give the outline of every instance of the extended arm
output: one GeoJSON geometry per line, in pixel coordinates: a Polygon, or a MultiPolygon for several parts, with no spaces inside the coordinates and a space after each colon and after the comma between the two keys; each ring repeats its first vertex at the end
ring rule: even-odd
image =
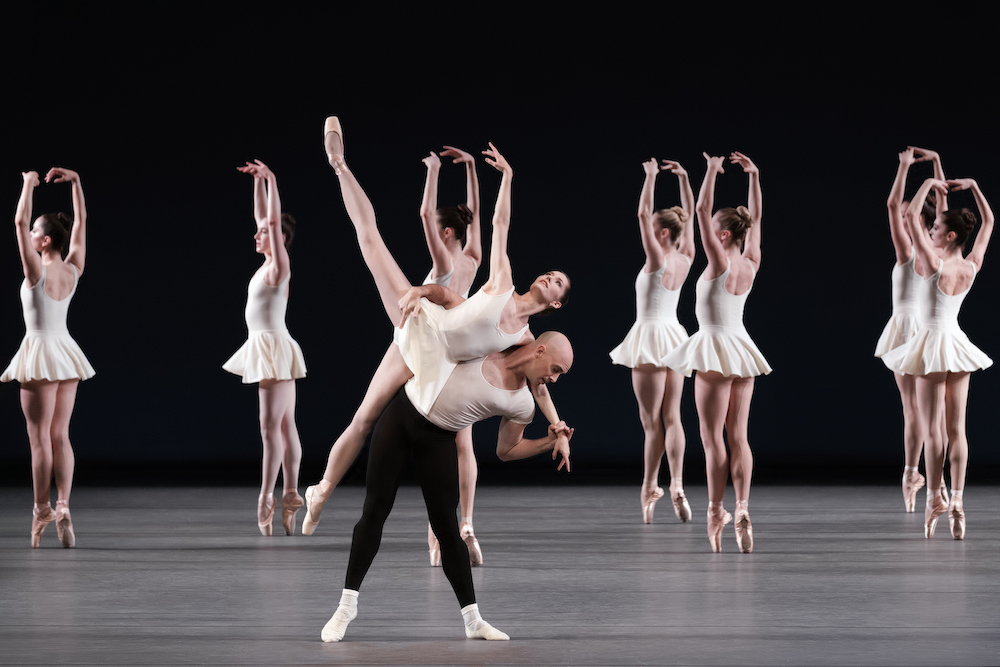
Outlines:
{"type": "Polygon", "coordinates": [[[721,240],[716,236],[712,227],[712,213],[714,206],[714,193],[717,174],[724,173],[723,157],[712,157],[703,152],[707,165],[706,173],[699,194],[696,206],[696,213],[703,247],[708,260],[710,279],[722,274],[726,267],[726,253],[721,240]]]}
{"type": "Polygon", "coordinates": [[[513,286],[510,262],[507,252],[507,248],[511,211],[511,185],[513,171],[509,164],[490,142],[490,148],[483,152],[488,163],[502,173],[502,177],[493,218],[493,222],[489,278],[483,289],[488,295],[503,294],[513,286]]]}
{"type": "Polygon", "coordinates": [[[72,196],[74,216],[74,221],[70,236],[69,246],[66,261],[76,266],[81,276],[85,268],[86,248],[86,232],[87,214],[84,195],[80,178],[76,172],[64,168],[52,167],[45,177],[46,182],[70,182],[72,187],[72,196]]]}
{"type": "Polygon", "coordinates": [[[533,387],[532,392],[537,405],[551,425],[555,428],[555,431],[559,440],[554,446],[553,450],[553,459],[556,458],[557,453],[566,452],[563,456],[567,459],[567,467],[568,465],[569,437],[565,431],[567,427],[565,423],[560,419],[549,392],[546,384],[538,384],[533,387]]]}
{"type": "Polygon", "coordinates": [[[681,201],[681,205],[687,214],[688,219],[685,224],[683,234],[679,242],[678,250],[693,261],[695,252],[694,237],[694,224],[695,200],[688,173],[678,162],[670,160],[664,160],[661,169],[670,171],[678,177],[681,201]]]}
{"type": "Polygon", "coordinates": [[[909,167],[915,160],[913,147],[909,147],[899,154],[899,165],[895,179],[886,204],[889,220],[890,232],[898,265],[906,262],[910,257],[912,245],[907,224],[901,212],[906,180],[909,167]]]}
{"type": "Polygon", "coordinates": [[[253,212],[255,223],[261,223],[266,219],[267,211],[267,206],[266,183],[264,179],[254,174],[253,181],[253,212]]]}
{"type": "Polygon", "coordinates": [[[453,164],[463,163],[466,167],[466,179],[467,199],[466,206],[471,210],[472,220],[466,231],[466,239],[464,249],[465,254],[474,260],[477,266],[482,266],[482,249],[479,182],[474,159],[472,155],[452,146],[445,146],[440,155],[454,157],[453,164]]]}
{"type": "Polygon", "coordinates": [[[399,300],[398,305],[401,315],[400,328],[409,316],[417,316],[421,311],[419,301],[423,298],[446,309],[451,309],[465,301],[464,297],[446,287],[435,284],[410,287],[399,300]]]}
{"type": "Polygon", "coordinates": [[[657,238],[654,211],[654,202],[655,180],[659,171],[655,157],[642,164],[645,175],[643,186],[640,195],[637,214],[641,239],[646,258],[644,270],[648,272],[656,272],[663,266],[664,258],[664,252],[657,238]]]}
{"type": "Polygon", "coordinates": [[[975,264],[977,272],[981,270],[984,258],[994,227],[995,220],[991,207],[974,179],[959,179],[946,182],[954,190],[970,189],[976,201],[982,221],[972,249],[966,259],[975,264]]]}
{"type": "Polygon", "coordinates": [[[558,471],[565,465],[568,473],[570,471],[569,452],[569,440],[572,436],[572,429],[566,429],[569,433],[557,436],[554,427],[550,425],[548,434],[545,438],[533,439],[527,439],[522,436],[526,425],[513,422],[503,417],[498,434],[497,449],[497,455],[503,461],[519,460],[554,450],[563,456],[557,468],[558,471]],[[565,449],[557,449],[561,440],[565,445],[565,449]]]}
{"type": "Polygon", "coordinates": [[[30,286],[34,286],[41,277],[42,265],[41,259],[37,252],[31,247],[30,232],[32,215],[33,189],[39,185],[39,179],[36,171],[22,172],[23,184],[14,219],[15,229],[24,276],[30,286]]]}
{"type": "MultiPolygon", "coordinates": [[[[913,162],[919,162],[928,161],[932,162],[934,178],[942,181],[946,181],[945,175],[939,154],[935,151],[913,147],[909,147],[914,153],[915,158],[913,162]]],[[[945,194],[938,192],[935,202],[936,215],[939,215],[948,209],[947,198],[945,194]]]]}
{"type": "Polygon", "coordinates": [[[737,151],[732,153],[730,158],[732,163],[740,165],[749,176],[748,195],[748,207],[751,217],[751,226],[747,233],[744,243],[743,256],[747,259],[759,270],[761,258],[762,222],[762,194],[759,170],[750,158],[737,151]]]}
{"type": "Polygon", "coordinates": [[[440,228],[437,222],[437,201],[438,181],[441,163],[437,155],[433,151],[421,161],[426,165],[427,171],[420,212],[425,238],[432,261],[432,267],[431,278],[437,278],[446,275],[453,270],[453,265],[451,255],[440,235],[440,228]]]}

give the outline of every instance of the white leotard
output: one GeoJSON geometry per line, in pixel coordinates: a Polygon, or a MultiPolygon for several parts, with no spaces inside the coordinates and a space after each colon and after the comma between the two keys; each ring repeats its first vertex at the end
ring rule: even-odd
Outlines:
{"type": "Polygon", "coordinates": [[[514,293],[512,288],[503,294],[491,296],[480,289],[466,301],[449,310],[421,298],[421,314],[407,319],[403,326],[395,331],[394,339],[406,364],[417,379],[415,387],[407,393],[413,405],[426,415],[444,385],[456,363],[474,359],[505,350],[518,342],[527,330],[527,326],[515,333],[504,332],[500,327],[501,312],[514,293]]]}
{"type": "Polygon", "coordinates": [[[748,334],[743,322],[744,307],[753,285],[741,295],[733,295],[726,290],[725,284],[732,268],[727,257],[727,269],[714,279],[706,280],[703,275],[697,282],[695,311],[699,326],[699,330],[667,356],[665,362],[667,366],[689,377],[693,371],[714,371],[726,376],[751,377],[770,373],[772,369],[748,334]]]}
{"type": "Polygon", "coordinates": [[[443,429],[457,432],[468,426],[493,416],[504,416],[517,423],[530,424],[534,414],[534,400],[527,386],[514,390],[497,388],[488,382],[483,375],[482,368],[485,357],[456,364],[430,409],[424,410],[417,405],[419,379],[415,376],[404,387],[410,401],[430,422],[443,429]]]}
{"type": "Polygon", "coordinates": [[[278,286],[270,287],[264,280],[264,270],[256,272],[249,282],[245,316],[248,332],[248,339],[243,345],[222,367],[227,371],[243,377],[244,384],[256,383],[262,380],[290,380],[304,377],[306,373],[304,358],[300,346],[290,335],[285,324],[285,315],[287,307],[287,287],[290,275],[278,286]]]}
{"type": "Polygon", "coordinates": [[[23,383],[35,380],[59,381],[73,379],[87,380],[96,373],[79,346],[68,332],[67,323],[68,308],[77,288],[79,276],[76,266],[71,264],[74,278],[72,290],[64,299],[56,300],[45,293],[47,269],[43,264],[41,276],[33,287],[28,287],[27,278],[22,282],[20,293],[26,332],[17,352],[0,378],[2,382],[17,381],[23,383]]]}
{"type": "MultiPolygon", "coordinates": [[[[969,372],[987,368],[993,364],[992,360],[969,340],[959,326],[958,317],[963,301],[971,289],[972,284],[959,294],[948,295],[940,290],[939,283],[943,261],[939,260],[938,269],[934,274],[919,283],[917,293],[921,315],[920,328],[910,340],[882,356],[884,364],[892,370],[903,374],[922,375],[938,372],[969,372]]],[[[974,271],[973,282],[975,278],[975,265],[971,264],[974,271]]]]}
{"type": "Polygon", "coordinates": [[[893,268],[891,276],[892,292],[892,314],[877,343],[874,356],[879,358],[912,338],[918,330],[920,317],[918,292],[921,279],[914,269],[915,253],[912,253],[909,259],[902,264],[896,264],[893,268]]]}
{"type": "MultiPolygon", "coordinates": [[[[431,279],[431,273],[429,272],[422,284],[425,285],[434,284],[446,287],[450,287],[450,282],[455,270],[453,270],[435,279],[431,279]]],[[[461,295],[463,298],[468,299],[471,286],[471,281],[470,284],[461,295]]]]}
{"type": "MultiPolygon", "coordinates": [[[[633,368],[641,364],[650,364],[664,368],[666,356],[681,343],[688,339],[688,335],[677,319],[677,306],[681,289],[671,290],[664,287],[662,281],[666,266],[662,266],[658,271],[648,273],[640,269],[635,282],[636,306],[636,320],[622,342],[609,354],[613,363],[633,368]]],[[[687,261],[690,269],[690,261],[685,254],[681,256],[687,261]]]]}

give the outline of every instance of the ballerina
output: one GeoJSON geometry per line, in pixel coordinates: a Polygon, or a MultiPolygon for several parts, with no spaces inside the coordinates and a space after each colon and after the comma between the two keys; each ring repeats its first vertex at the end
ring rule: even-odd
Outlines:
{"type": "MultiPolygon", "coordinates": [[[[903,198],[907,174],[910,166],[916,162],[931,161],[936,179],[941,180],[945,178],[939,155],[933,151],[913,147],[909,147],[899,155],[899,167],[887,203],[890,232],[897,261],[892,272],[892,314],[878,341],[874,357],[881,358],[891,350],[908,341],[916,332],[919,326],[918,277],[914,269],[915,256],[905,217],[909,206],[903,198]]],[[[917,491],[926,483],[918,469],[923,443],[920,437],[914,376],[893,372],[903,408],[904,464],[901,484],[905,510],[912,513],[915,508],[917,491]]],[[[947,209],[946,197],[938,197],[932,206],[928,197],[921,208],[920,215],[923,225],[929,229],[937,214],[947,209]]]]}
{"type": "Polygon", "coordinates": [[[640,497],[644,523],[651,523],[656,502],[665,494],[658,484],[659,469],[665,452],[670,474],[670,494],[674,512],[683,523],[691,519],[691,509],[683,490],[683,466],[685,439],[680,410],[684,376],[663,364],[667,354],[689,337],[677,319],[676,310],[681,288],[688,275],[694,255],[694,230],[688,222],[694,208],[694,198],[687,172],[675,161],[663,160],[663,167],[658,167],[655,158],[643,163],[645,177],[638,208],[639,229],[646,261],[635,282],[637,319],[622,342],[610,354],[613,363],[631,368],[633,388],[644,433],[644,476],[640,497]],[[662,170],[668,170],[679,178],[682,205],[654,212],[654,192],[656,175],[662,170]]]}
{"type": "Polygon", "coordinates": [[[992,366],[992,360],[969,340],[957,323],[960,308],[982,266],[994,225],[994,215],[976,181],[969,178],[943,181],[931,177],[923,183],[911,202],[906,219],[915,254],[915,271],[923,279],[919,286],[922,319],[919,329],[911,339],[883,356],[884,364],[896,373],[914,375],[921,436],[924,444],[927,479],[924,533],[928,539],[933,536],[939,517],[947,511],[952,538],[959,540],[965,537],[964,488],[968,459],[968,445],[965,427],[970,376],[972,372],[992,366]],[[929,192],[934,188],[942,198],[950,187],[951,191],[971,190],[983,221],[970,253],[963,258],[964,246],[976,223],[975,215],[969,209],[947,210],[937,215],[929,234],[925,233],[919,213],[929,192]],[[945,456],[949,459],[952,488],[950,501],[944,496],[943,469],[945,456]]]}
{"type": "Polygon", "coordinates": [[[724,172],[724,157],[711,157],[706,154],[707,170],[699,195],[696,212],[708,265],[696,285],[696,315],[700,329],[666,357],[665,365],[687,376],[698,370],[695,380],[695,397],[702,443],[705,450],[709,500],[707,519],[710,544],[714,552],[721,552],[721,531],[733,518],[724,508],[722,502],[730,469],[736,496],[736,538],[741,551],[749,554],[753,549],[753,536],[748,505],[753,463],[748,437],[749,410],[756,376],[771,373],[771,368],[750,337],[743,323],[744,306],[761,263],[761,233],[762,195],[758,168],[747,156],[734,151],[730,157],[731,163],[740,165],[749,176],[748,207],[723,208],[713,214],[715,182],[718,175],[724,172]]]}
{"type": "Polygon", "coordinates": [[[255,251],[264,256],[264,262],[250,280],[245,314],[249,340],[222,366],[225,370],[243,377],[244,384],[258,383],[260,427],[263,448],[262,479],[257,511],[258,527],[262,535],[270,536],[276,503],[273,493],[280,467],[283,481],[282,523],[287,535],[294,535],[297,513],[305,503],[297,491],[301,446],[295,420],[295,380],[306,376],[306,368],[301,348],[289,334],[285,322],[291,272],[287,248],[294,238],[295,220],[288,214],[282,213],[275,175],[263,162],[257,160],[237,169],[254,177],[255,251]]]}
{"type": "Polygon", "coordinates": [[[37,171],[24,172],[22,189],[15,216],[15,228],[24,277],[20,292],[26,331],[18,351],[0,378],[2,382],[16,381],[20,383],[20,401],[26,423],[30,447],[34,501],[30,541],[32,548],[38,548],[45,527],[55,519],[57,535],[63,547],[75,547],[75,533],[69,508],[75,458],[69,437],[69,427],[79,382],[96,374],[79,346],[69,334],[66,323],[69,306],[85,268],[87,216],[84,194],[79,173],[54,166],[45,176],[45,183],[71,183],[74,217],[72,221],[64,214],[43,214],[31,222],[34,189],[40,185],[37,171]],[[53,476],[56,484],[57,501],[54,513],[50,503],[53,476]]]}

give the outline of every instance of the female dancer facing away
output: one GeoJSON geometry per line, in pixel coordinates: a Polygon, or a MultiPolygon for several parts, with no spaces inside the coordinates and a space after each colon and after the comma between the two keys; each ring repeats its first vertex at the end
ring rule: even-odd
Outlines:
{"type": "Polygon", "coordinates": [[[262,480],[257,512],[259,529],[263,535],[270,536],[276,503],[273,493],[280,466],[283,478],[282,521],[287,536],[294,533],[297,513],[304,501],[297,491],[301,446],[295,422],[295,379],[305,377],[306,369],[301,348],[289,334],[285,321],[291,271],[287,249],[294,236],[295,221],[290,215],[282,213],[275,175],[263,162],[257,160],[237,169],[254,177],[254,216],[258,225],[254,236],[256,252],[264,256],[264,262],[250,280],[245,315],[249,340],[222,366],[226,370],[242,377],[245,384],[258,383],[260,429],[263,446],[262,480]]]}
{"type": "Polygon", "coordinates": [[[723,208],[712,215],[716,177],[723,172],[724,158],[706,156],[707,170],[699,195],[696,212],[708,266],[696,285],[696,314],[700,329],[665,359],[667,366],[687,376],[696,370],[695,397],[701,438],[705,450],[709,497],[707,518],[709,538],[713,552],[721,551],[721,528],[733,519],[722,505],[728,474],[731,469],[736,499],[736,537],[741,552],[750,553],[754,546],[748,506],[753,460],[748,438],[748,421],[755,376],[772,372],[770,367],[748,334],[742,320],[745,304],[761,262],[761,231],[762,195],[758,168],[747,156],[734,151],[730,157],[731,163],[740,165],[749,176],[748,208],[723,208]],[[725,433],[727,437],[731,459],[727,460],[725,433]]]}
{"type": "MultiPolygon", "coordinates": [[[[570,286],[568,278],[561,272],[550,272],[537,278],[526,294],[514,294],[507,248],[510,208],[510,185],[511,172],[502,183],[494,215],[489,279],[482,289],[464,304],[461,313],[485,313],[492,319],[487,327],[465,327],[469,333],[487,331],[487,336],[464,335],[462,343],[454,341],[451,350],[455,361],[474,358],[532,340],[527,324],[529,315],[560,308],[568,298],[570,286]]],[[[339,179],[346,209],[355,226],[362,255],[374,278],[386,311],[392,313],[401,309],[396,290],[403,289],[409,304],[403,313],[419,312],[420,299],[426,297],[452,307],[462,298],[450,290],[434,285],[411,288],[386,247],[378,231],[373,206],[345,162],[341,125],[336,117],[329,117],[326,122],[324,140],[329,161],[339,179]]],[[[400,345],[392,345],[383,358],[349,427],[334,444],[323,480],[306,490],[307,513],[303,523],[303,535],[312,534],[331,492],[363,447],[365,438],[388,403],[412,373],[407,363],[420,363],[419,354],[405,361],[400,345]]],[[[561,424],[545,385],[532,386],[532,393],[550,423],[561,424]]],[[[428,372],[422,382],[423,391],[434,393],[447,378],[430,377],[441,370],[435,368],[434,373],[428,372]]],[[[440,309],[429,303],[425,317],[440,317],[440,309]]],[[[403,333],[402,347],[420,343],[412,336],[403,333]]],[[[485,322],[489,320],[460,316],[464,324],[485,322]]],[[[495,148],[485,154],[495,157],[495,148]]],[[[405,317],[392,323],[400,326],[405,317]]],[[[430,366],[442,366],[432,359],[430,366]]]]}
{"type": "Polygon", "coordinates": [[[965,429],[970,372],[992,366],[992,360],[969,341],[958,325],[958,315],[961,305],[982,265],[994,225],[994,215],[974,179],[941,180],[928,178],[916,193],[906,217],[916,257],[915,271],[924,279],[919,286],[922,320],[918,332],[906,343],[886,354],[882,360],[892,371],[916,376],[916,392],[921,435],[924,443],[927,486],[925,517],[925,538],[933,536],[938,518],[947,511],[953,539],[960,540],[965,536],[964,487],[968,458],[968,445],[965,429]],[[963,258],[964,245],[975,226],[975,215],[967,209],[949,210],[938,215],[928,236],[919,221],[919,212],[929,191],[933,188],[943,197],[950,186],[953,191],[971,189],[982,217],[982,224],[970,254],[963,258]],[[942,473],[946,453],[950,462],[952,492],[950,502],[943,497],[942,473]]]}
{"type": "Polygon", "coordinates": [[[670,491],[674,512],[683,523],[691,519],[691,510],[683,490],[683,461],[685,449],[685,436],[681,422],[680,407],[684,376],[663,365],[667,354],[689,337],[677,319],[676,310],[681,288],[689,272],[694,253],[694,226],[688,223],[694,208],[694,199],[687,173],[677,162],[665,160],[663,167],[658,167],[655,158],[643,163],[645,178],[639,202],[638,214],[640,235],[647,260],[635,281],[637,318],[623,342],[610,353],[613,363],[631,368],[633,388],[639,408],[639,414],[644,433],[644,478],[640,496],[643,521],[651,524],[656,501],[665,494],[658,484],[660,465],[665,452],[670,472],[670,491]],[[654,212],[655,177],[662,168],[676,174],[680,182],[682,205],[654,212]]]}
{"type": "Polygon", "coordinates": [[[20,382],[20,400],[27,427],[31,456],[34,497],[33,519],[30,534],[31,546],[38,549],[44,528],[55,518],[57,534],[63,547],[75,547],[75,536],[69,506],[75,459],[69,436],[69,426],[79,381],[92,377],[95,373],[79,346],[69,334],[66,323],[69,306],[85,267],[87,214],[81,180],[76,171],[55,167],[46,174],[45,182],[71,182],[74,216],[72,223],[63,213],[41,215],[31,224],[33,193],[40,183],[36,171],[23,172],[23,185],[15,216],[15,229],[23,268],[24,280],[20,290],[26,333],[16,354],[0,378],[2,382],[16,381],[20,382]],[[49,503],[53,475],[58,497],[55,513],[49,503]],[[68,237],[68,253],[63,257],[68,237]]]}
{"type": "MultiPolygon", "coordinates": [[[[915,257],[905,218],[908,206],[903,197],[908,169],[915,162],[932,161],[936,180],[944,180],[944,174],[939,155],[933,151],[910,147],[899,155],[899,167],[887,203],[890,231],[896,255],[896,263],[892,272],[892,314],[878,341],[874,356],[879,358],[912,338],[919,327],[918,277],[914,269],[915,257]]],[[[904,466],[902,478],[902,490],[906,512],[914,512],[917,491],[926,483],[918,468],[923,445],[919,431],[914,376],[894,373],[903,408],[904,440],[904,466]]],[[[946,197],[938,197],[934,208],[927,199],[919,214],[925,227],[929,228],[937,214],[946,210],[946,197]]]]}
{"type": "MultiPolygon", "coordinates": [[[[467,299],[471,285],[482,262],[482,252],[478,179],[473,156],[454,147],[446,146],[440,155],[452,157],[454,164],[464,164],[466,168],[467,201],[464,206],[437,208],[437,187],[441,161],[433,151],[423,161],[427,168],[427,176],[420,213],[426,240],[433,264],[424,284],[434,284],[449,288],[467,299]]],[[[483,563],[482,552],[472,526],[474,500],[478,471],[470,426],[457,434],[461,518],[460,531],[468,548],[471,564],[477,566],[483,563]]],[[[431,565],[440,566],[440,549],[438,541],[428,523],[428,542],[431,565]]]]}

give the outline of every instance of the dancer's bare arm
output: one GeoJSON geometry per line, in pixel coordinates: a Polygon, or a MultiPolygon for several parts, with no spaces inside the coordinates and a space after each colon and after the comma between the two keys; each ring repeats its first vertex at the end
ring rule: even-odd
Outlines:
{"type": "Polygon", "coordinates": [[[284,243],[281,225],[281,204],[275,175],[261,160],[255,160],[253,164],[249,162],[243,167],[238,168],[241,172],[250,174],[256,178],[264,178],[267,183],[267,197],[266,214],[268,241],[271,258],[271,263],[264,276],[265,283],[271,286],[276,286],[282,283],[290,274],[290,260],[284,243]]]}
{"type": "Polygon", "coordinates": [[[264,178],[254,175],[253,178],[253,214],[255,223],[261,223],[266,219],[267,213],[267,205],[266,182],[264,178]]]}
{"type": "Polygon", "coordinates": [[[14,217],[15,231],[22,263],[23,274],[29,286],[33,287],[41,277],[42,269],[42,262],[38,253],[32,248],[30,237],[32,217],[33,191],[40,183],[38,174],[34,171],[22,172],[22,189],[14,217]]]}
{"type": "Polygon", "coordinates": [[[505,293],[513,286],[511,268],[507,250],[511,211],[511,183],[513,171],[506,159],[499,153],[493,144],[489,143],[490,148],[482,153],[487,156],[486,162],[502,173],[502,177],[493,218],[493,222],[489,279],[482,289],[488,294],[493,295],[505,293]]]}
{"type": "Polygon", "coordinates": [[[920,213],[929,192],[933,189],[941,196],[948,186],[944,181],[930,178],[923,183],[915,195],[907,211],[906,220],[916,256],[919,262],[924,268],[923,278],[927,278],[936,271],[940,260],[922,223],[920,213]]]}
{"type": "Polygon", "coordinates": [[[446,275],[454,269],[451,254],[440,235],[437,219],[437,201],[438,181],[441,164],[440,159],[433,151],[428,156],[422,159],[427,171],[420,212],[425,238],[432,261],[431,278],[437,278],[446,275]]]}
{"type": "Polygon", "coordinates": [[[411,287],[399,300],[398,305],[401,316],[400,328],[408,317],[419,315],[421,311],[420,301],[423,297],[429,301],[450,310],[466,300],[465,298],[448,288],[437,284],[424,285],[411,287]]]}
{"type": "Polygon", "coordinates": [[[511,421],[503,417],[498,434],[497,455],[503,461],[519,460],[547,452],[553,451],[553,459],[557,453],[562,457],[557,467],[558,471],[565,466],[568,473],[570,470],[570,457],[569,442],[575,430],[564,426],[560,428],[550,424],[548,434],[545,438],[533,439],[527,439],[522,436],[526,425],[511,421]]]}
{"type": "Polygon", "coordinates": [[[693,261],[695,253],[693,216],[695,211],[695,201],[688,173],[678,162],[664,159],[661,169],[669,171],[678,177],[682,207],[687,214],[688,219],[685,223],[683,233],[678,245],[679,251],[693,261]]]}
{"type": "Polygon", "coordinates": [[[903,264],[909,259],[912,249],[912,245],[907,224],[902,213],[902,204],[904,195],[905,185],[909,167],[915,162],[914,151],[913,147],[909,147],[899,154],[899,165],[893,185],[886,203],[889,220],[890,233],[895,251],[897,264],[903,264]]]}
{"type": "MultiPolygon", "coordinates": [[[[914,162],[923,162],[928,161],[932,162],[934,177],[939,180],[946,181],[945,175],[939,154],[935,151],[914,147],[910,147],[914,152],[914,162]]],[[[935,200],[935,204],[936,214],[939,215],[948,209],[947,196],[939,194],[935,200]]]]}
{"type": "Polygon", "coordinates": [[[984,258],[994,227],[995,220],[991,207],[974,179],[953,179],[946,182],[952,191],[965,190],[971,190],[976,201],[982,221],[972,249],[966,259],[973,263],[976,267],[977,272],[982,270],[984,258]]]}
{"type": "Polygon", "coordinates": [[[664,265],[664,253],[662,247],[657,239],[654,206],[655,179],[660,170],[654,157],[642,164],[645,175],[643,186],[640,195],[637,213],[641,240],[646,257],[644,271],[651,273],[658,271],[664,265]]]}
{"type": "Polygon", "coordinates": [[[562,450],[562,445],[568,452],[568,438],[563,430],[567,428],[566,424],[560,418],[550,394],[545,384],[537,384],[532,387],[532,392],[536,403],[543,414],[552,426],[556,429],[557,437],[566,439],[565,443],[558,443],[553,450],[553,459],[555,459],[556,453],[562,450]]]}
{"type": "Polygon", "coordinates": [[[440,155],[454,158],[453,164],[463,163],[466,167],[466,181],[467,199],[466,206],[470,209],[472,216],[472,222],[467,226],[464,253],[475,261],[477,267],[482,265],[482,254],[480,190],[474,157],[470,154],[458,148],[446,145],[440,155]]]}
{"type": "Polygon", "coordinates": [[[708,279],[714,278],[726,271],[727,263],[726,252],[721,241],[714,233],[712,226],[712,219],[714,204],[714,194],[717,175],[724,173],[724,157],[713,157],[703,152],[707,166],[706,173],[700,191],[696,207],[696,211],[702,244],[708,260],[708,279]]]}
{"type": "Polygon", "coordinates": [[[46,176],[44,181],[57,183],[70,182],[72,186],[72,194],[74,217],[74,221],[70,236],[69,245],[66,261],[76,266],[79,276],[84,273],[86,254],[87,214],[85,200],[80,175],[71,170],[57,167],[52,167],[46,176]]]}
{"type": "Polygon", "coordinates": [[[742,255],[754,265],[755,269],[759,270],[761,261],[762,219],[762,194],[759,170],[752,160],[738,151],[734,151],[730,157],[731,163],[740,165],[749,176],[748,195],[748,207],[751,217],[751,225],[745,237],[742,255]]]}

